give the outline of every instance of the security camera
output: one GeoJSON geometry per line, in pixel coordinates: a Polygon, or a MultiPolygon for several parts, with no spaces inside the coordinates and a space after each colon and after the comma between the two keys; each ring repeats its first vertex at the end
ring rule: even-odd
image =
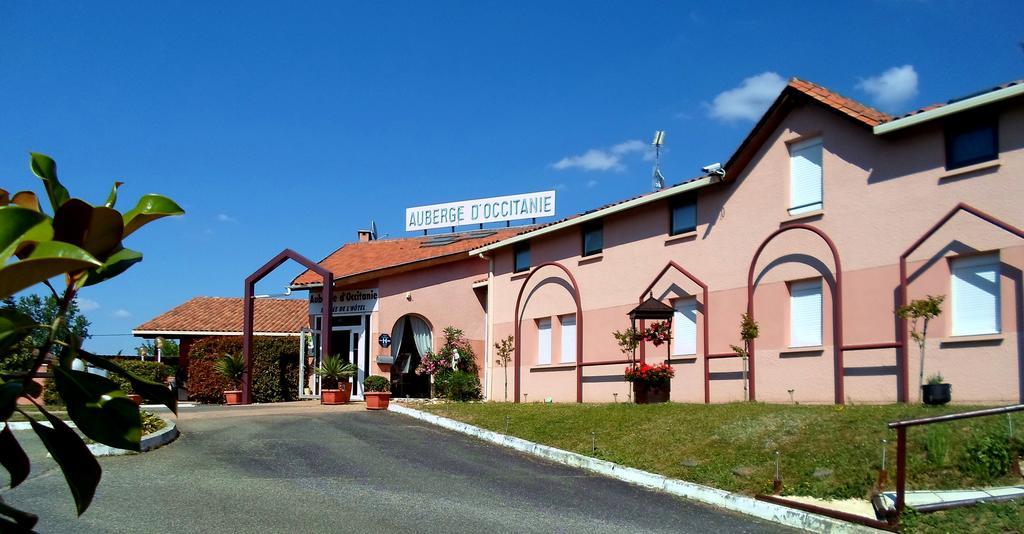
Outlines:
{"type": "Polygon", "coordinates": [[[720,176],[725,176],[725,169],[723,168],[721,163],[715,163],[711,164],[701,168],[705,174],[714,174],[720,176]]]}

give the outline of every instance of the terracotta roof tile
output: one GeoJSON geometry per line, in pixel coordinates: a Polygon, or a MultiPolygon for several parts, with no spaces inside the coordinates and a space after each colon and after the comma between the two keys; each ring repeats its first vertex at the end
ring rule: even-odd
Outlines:
{"type": "MultiPolygon", "coordinates": [[[[241,333],[243,325],[243,298],[207,297],[196,297],[138,326],[134,330],[147,331],[192,332],[236,332],[241,333]]],[[[308,326],[308,303],[303,299],[262,299],[255,299],[254,331],[261,333],[297,333],[304,327],[308,326]]]]}
{"type": "Polygon", "coordinates": [[[890,121],[893,117],[887,114],[831,91],[819,85],[793,77],[789,83],[789,87],[855,119],[870,126],[875,126],[890,121]]]}
{"type": "MultiPolygon", "coordinates": [[[[329,269],[337,280],[356,275],[366,274],[385,269],[448,256],[463,255],[470,250],[516,235],[535,226],[477,230],[452,234],[436,234],[411,238],[403,238],[347,243],[318,263],[329,269]],[[443,241],[445,237],[451,237],[455,240],[449,244],[431,245],[443,241]]],[[[292,281],[292,285],[318,285],[322,282],[320,276],[311,271],[307,270],[292,281]]]]}

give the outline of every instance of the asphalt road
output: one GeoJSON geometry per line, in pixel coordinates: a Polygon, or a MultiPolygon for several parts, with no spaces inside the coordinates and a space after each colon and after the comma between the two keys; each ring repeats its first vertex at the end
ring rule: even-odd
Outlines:
{"type": "Polygon", "coordinates": [[[147,454],[100,458],[104,477],[90,510],[76,519],[71,496],[59,471],[30,432],[17,431],[34,461],[32,477],[18,488],[0,493],[9,504],[40,514],[39,532],[337,532],[585,532],[589,534],[640,532],[783,532],[781,527],[569,468],[541,461],[396,414],[360,411],[274,413],[270,411],[225,412],[225,408],[188,413],[178,422],[183,434],[176,442],[147,454]]]}

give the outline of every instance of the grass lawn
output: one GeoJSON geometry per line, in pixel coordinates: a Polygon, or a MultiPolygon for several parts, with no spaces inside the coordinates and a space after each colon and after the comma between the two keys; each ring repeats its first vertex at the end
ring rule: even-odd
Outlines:
{"type": "MultiPolygon", "coordinates": [[[[875,481],[881,459],[881,439],[888,439],[891,488],[895,482],[895,432],[886,428],[888,421],[966,411],[972,407],[787,405],[747,403],[704,405],[671,403],[654,405],[612,404],[575,404],[447,403],[422,406],[426,411],[504,433],[507,416],[510,435],[680,479],[747,494],[771,493],[775,450],[780,451],[785,494],[833,498],[867,498],[875,481]],[[596,436],[597,450],[593,450],[592,433],[596,436]]],[[[908,489],[948,489],[1021,483],[1020,477],[984,475],[977,459],[982,443],[1008,443],[1008,420],[1004,415],[908,429],[908,489]]],[[[1024,524],[1024,504],[1017,502],[916,517],[913,524],[924,530],[962,522],[972,528],[983,525],[985,531],[1018,531],[1024,524]],[[991,523],[968,521],[983,510],[991,523]]],[[[1024,412],[1012,415],[1016,436],[1024,438],[1024,412]]]]}

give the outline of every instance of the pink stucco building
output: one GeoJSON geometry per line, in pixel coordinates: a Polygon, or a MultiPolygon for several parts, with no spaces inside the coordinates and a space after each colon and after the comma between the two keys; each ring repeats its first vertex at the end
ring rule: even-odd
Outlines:
{"type": "MultiPolygon", "coordinates": [[[[946,295],[942,315],[929,325],[925,376],[940,373],[953,387],[954,403],[991,403],[1024,401],[1024,346],[1021,339],[1024,200],[1024,85],[1011,84],[896,119],[808,82],[792,80],[724,166],[724,176],[716,173],[525,232],[469,252],[489,259],[490,339],[516,336],[519,362],[509,370],[519,400],[610,402],[628,398],[623,359],[611,332],[629,327],[627,312],[649,294],[676,309],[672,347],[642,346],[641,355],[649,363],[669,361],[676,371],[670,398],[682,402],[725,402],[744,399],[743,363],[729,347],[738,343],[741,314],[749,309],[761,326],[749,370],[749,397],[759,401],[817,403],[917,401],[920,357],[894,313],[901,300],[901,256],[906,253],[906,296],[946,295]]],[[[503,370],[487,358],[486,382],[490,399],[503,400],[503,370]]]]}
{"type": "MultiPolygon", "coordinates": [[[[319,263],[336,276],[332,342],[360,362],[361,375],[384,374],[400,382],[398,395],[423,396],[429,386],[408,372],[405,354],[419,355],[438,348],[441,330],[451,324],[466,331],[480,359],[485,396],[497,401],[622,402],[630,395],[623,374],[626,362],[611,333],[629,327],[628,312],[648,296],[674,308],[671,346],[640,346],[640,359],[673,365],[672,400],[682,402],[756,401],[818,403],[917,401],[922,360],[894,311],[903,301],[944,294],[943,313],[929,325],[924,375],[941,374],[953,387],[954,403],[1024,402],[1024,344],[1021,340],[1024,272],[1024,84],[1013,83],[895,118],[805,81],[793,79],[719,172],[545,225],[486,232],[349,243],[319,263]],[[746,372],[730,346],[740,344],[739,324],[746,311],[761,325],[746,372]],[[493,344],[509,335],[516,341],[516,358],[507,370],[496,363],[493,344]]],[[[316,302],[318,277],[309,271],[293,281],[293,288],[310,290],[310,326],[316,331],[324,321],[322,303],[316,302]]]]}

